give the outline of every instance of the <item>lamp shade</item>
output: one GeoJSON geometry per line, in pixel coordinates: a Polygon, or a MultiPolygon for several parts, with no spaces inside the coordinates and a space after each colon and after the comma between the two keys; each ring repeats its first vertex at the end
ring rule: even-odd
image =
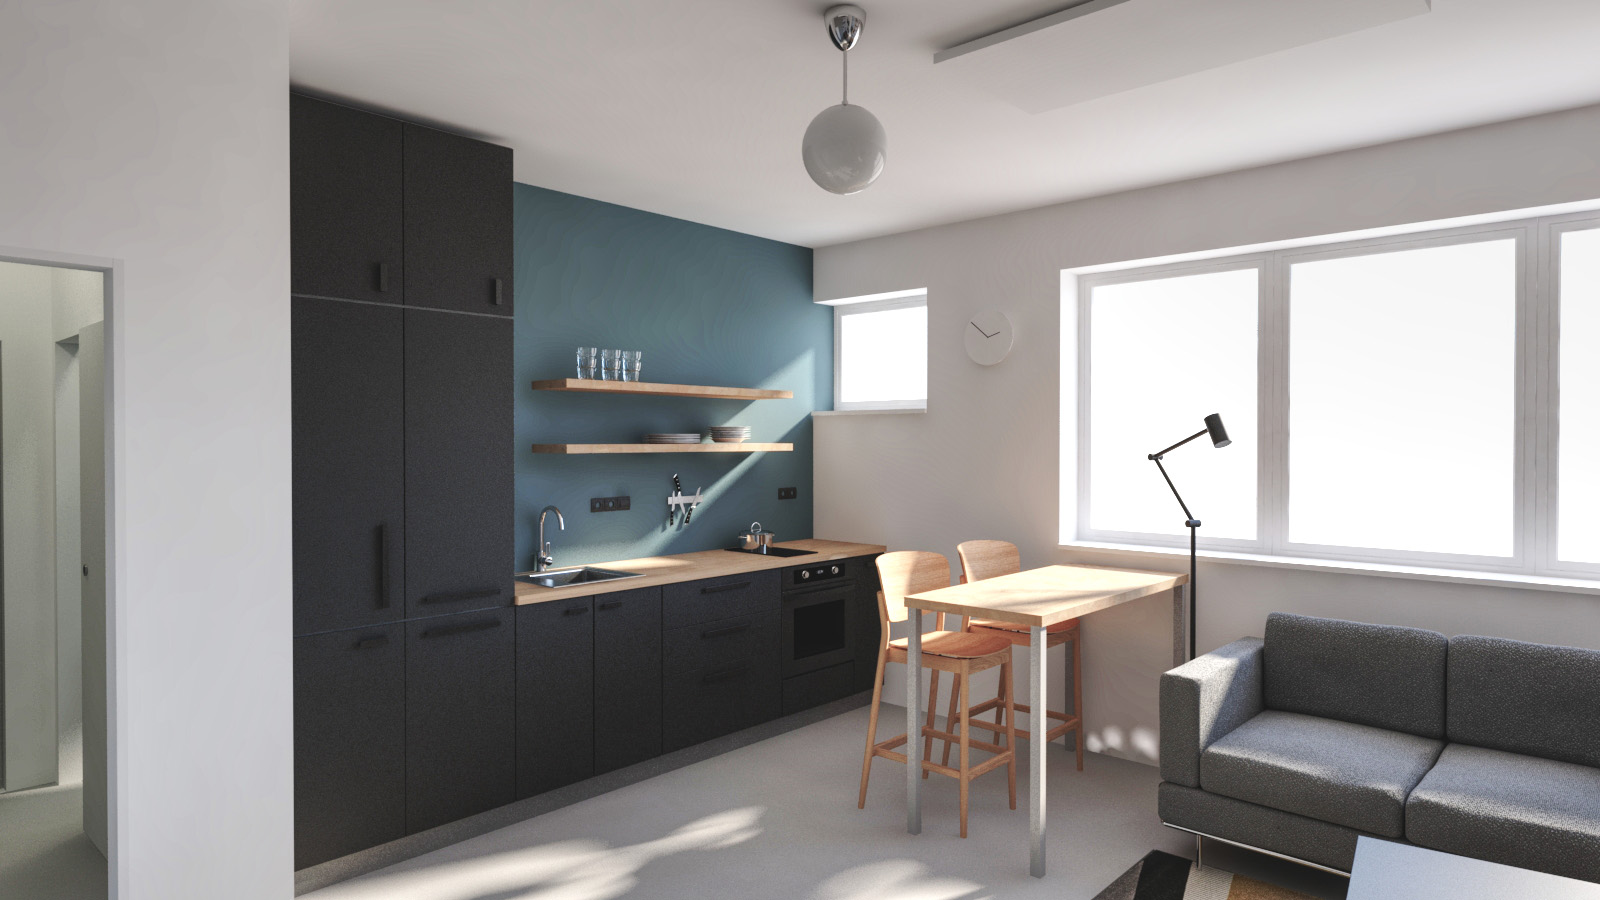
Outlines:
{"type": "Polygon", "coordinates": [[[1215,447],[1221,448],[1231,445],[1231,440],[1228,436],[1219,414],[1212,414],[1205,417],[1206,428],[1215,447]]]}
{"type": "Polygon", "coordinates": [[[810,176],[820,187],[837,194],[852,194],[862,191],[876,180],[884,169],[886,155],[886,132],[876,117],[860,105],[839,104],[826,108],[813,119],[805,133],[802,145],[803,162],[810,176]]]}

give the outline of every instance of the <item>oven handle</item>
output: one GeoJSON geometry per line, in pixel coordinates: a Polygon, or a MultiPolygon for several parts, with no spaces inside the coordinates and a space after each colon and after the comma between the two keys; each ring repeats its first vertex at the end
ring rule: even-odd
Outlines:
{"type": "Polygon", "coordinates": [[[812,585],[802,589],[792,589],[783,591],[781,595],[783,602],[787,603],[803,599],[809,599],[821,594],[836,592],[847,595],[855,593],[856,588],[855,581],[837,581],[822,585],[812,585]]]}

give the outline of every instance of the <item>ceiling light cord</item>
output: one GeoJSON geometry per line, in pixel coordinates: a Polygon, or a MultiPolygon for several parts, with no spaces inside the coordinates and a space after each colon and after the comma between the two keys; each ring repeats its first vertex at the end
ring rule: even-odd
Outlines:
{"type": "Polygon", "coordinates": [[[842,51],[843,63],[843,86],[842,105],[848,106],[848,50],[842,51]]]}

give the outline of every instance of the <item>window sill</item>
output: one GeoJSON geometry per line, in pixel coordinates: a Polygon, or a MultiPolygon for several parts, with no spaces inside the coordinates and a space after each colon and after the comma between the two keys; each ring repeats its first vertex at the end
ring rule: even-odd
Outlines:
{"type": "Polygon", "coordinates": [[[814,417],[828,417],[874,415],[923,414],[927,412],[925,407],[911,408],[861,409],[835,410],[819,410],[811,412],[814,417]]]}
{"type": "MultiPolygon", "coordinates": [[[[1470,585],[1562,592],[1600,596],[1600,580],[1447,569],[1337,560],[1201,550],[1198,555],[1201,559],[1217,563],[1431,581],[1470,585]]],[[[1119,555],[1183,559],[1188,555],[1185,549],[1089,541],[1072,541],[1059,544],[1062,549],[1095,551],[1119,555]]]]}

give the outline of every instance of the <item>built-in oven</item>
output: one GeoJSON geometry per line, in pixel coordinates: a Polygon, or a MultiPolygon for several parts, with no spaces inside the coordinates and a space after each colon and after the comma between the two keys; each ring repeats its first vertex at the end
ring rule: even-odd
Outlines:
{"type": "Polygon", "coordinates": [[[849,561],[835,561],[786,569],[781,592],[782,606],[782,673],[785,678],[851,662],[855,654],[852,609],[857,589],[856,578],[849,561]]]}

